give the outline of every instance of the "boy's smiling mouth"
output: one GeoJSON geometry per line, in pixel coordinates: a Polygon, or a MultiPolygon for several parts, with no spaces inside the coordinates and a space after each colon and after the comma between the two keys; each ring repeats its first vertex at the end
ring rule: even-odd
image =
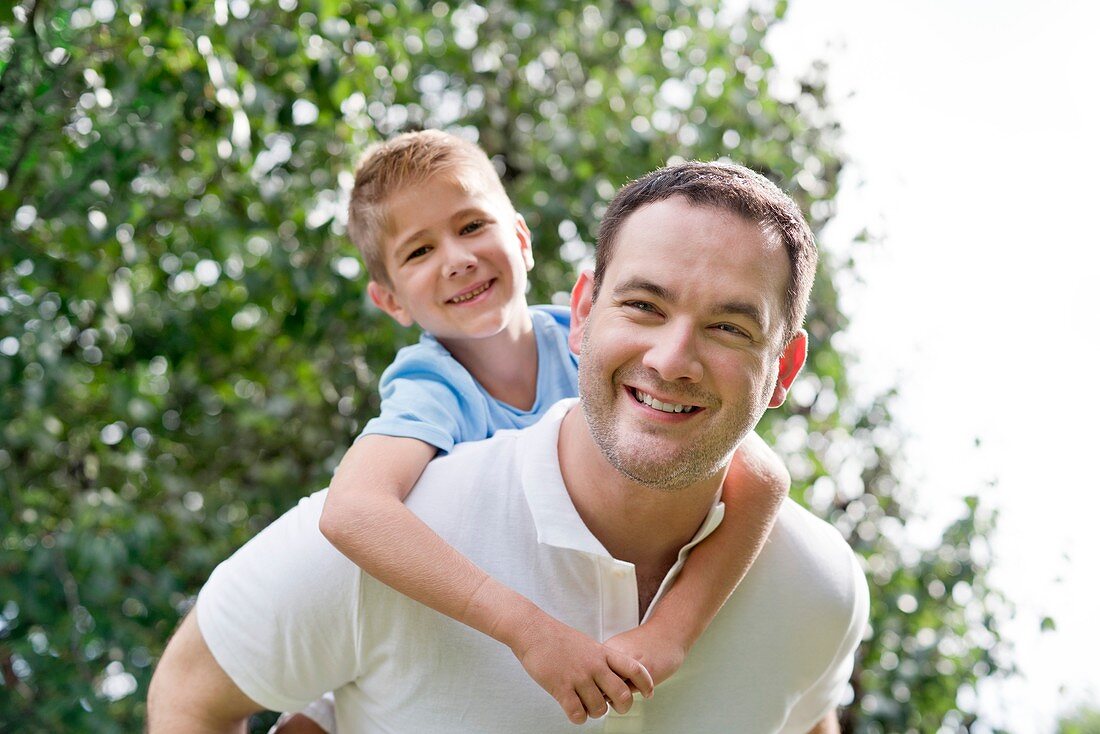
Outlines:
{"type": "Polygon", "coordinates": [[[490,289],[494,284],[497,279],[493,278],[453,297],[447,300],[446,303],[451,304],[460,304],[471,300],[475,298],[490,289]]]}

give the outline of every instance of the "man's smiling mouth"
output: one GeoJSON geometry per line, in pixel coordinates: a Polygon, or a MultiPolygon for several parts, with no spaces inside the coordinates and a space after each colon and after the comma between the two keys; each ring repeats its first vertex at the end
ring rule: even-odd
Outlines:
{"type": "Polygon", "coordinates": [[[699,406],[679,404],[677,403],[665,403],[642,391],[635,388],[630,388],[631,392],[637,401],[662,412],[673,413],[691,413],[700,409],[699,406]]]}
{"type": "Polygon", "coordinates": [[[479,295],[483,293],[491,287],[496,279],[492,279],[469,291],[453,297],[446,302],[449,303],[462,303],[471,300],[479,295]]]}

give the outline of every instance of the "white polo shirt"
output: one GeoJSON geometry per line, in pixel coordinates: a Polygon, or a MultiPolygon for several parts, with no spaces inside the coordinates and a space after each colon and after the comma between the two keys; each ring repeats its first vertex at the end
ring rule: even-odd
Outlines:
{"type": "MultiPolygon", "coordinates": [[[[327,691],[334,690],[339,732],[576,732],[553,699],[532,681],[506,646],[410,600],[364,574],[323,539],[317,528],[325,491],[306,498],[219,566],[199,595],[197,612],[200,629],[216,660],[247,696],[272,710],[296,710],[327,691]]],[[[658,687],[652,701],[637,701],[625,718],[612,714],[583,726],[595,731],[804,733],[840,701],[868,615],[867,587],[852,552],[835,530],[788,500],[766,546],[744,581],[673,677],[658,687]]],[[[579,518],[565,488],[557,460],[557,439],[561,418],[575,401],[562,401],[531,429],[500,432],[490,440],[459,445],[451,454],[430,463],[406,504],[441,536],[493,576],[528,597],[552,615],[601,641],[638,624],[634,566],[612,558],[579,518]]],[[[713,509],[660,588],[662,594],[681,567],[687,552],[721,522],[722,504],[713,509]]]]}

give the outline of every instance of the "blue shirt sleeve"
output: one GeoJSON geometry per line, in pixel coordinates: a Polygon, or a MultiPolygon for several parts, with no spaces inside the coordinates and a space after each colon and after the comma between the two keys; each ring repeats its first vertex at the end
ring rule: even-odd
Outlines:
{"type": "Polygon", "coordinates": [[[553,319],[555,326],[563,331],[567,337],[571,321],[571,312],[568,306],[547,305],[537,305],[529,307],[531,311],[540,311],[550,315],[553,319]]]}
{"type": "Polygon", "coordinates": [[[570,313],[568,308],[555,306],[534,306],[531,310],[538,348],[538,385],[534,404],[527,411],[495,400],[450,353],[430,335],[423,335],[419,343],[400,350],[394,361],[384,372],[380,381],[381,415],[368,422],[360,435],[376,434],[412,438],[426,442],[443,452],[450,452],[457,443],[484,439],[505,428],[519,428],[532,424],[551,406],[562,398],[575,397],[577,393],[577,357],[569,352],[567,341],[570,313]]]}
{"type": "Polygon", "coordinates": [[[456,443],[488,436],[484,407],[471,399],[478,391],[472,377],[437,343],[423,342],[401,350],[380,379],[381,414],[367,423],[360,435],[376,434],[419,439],[444,452],[450,452],[456,443]]]}

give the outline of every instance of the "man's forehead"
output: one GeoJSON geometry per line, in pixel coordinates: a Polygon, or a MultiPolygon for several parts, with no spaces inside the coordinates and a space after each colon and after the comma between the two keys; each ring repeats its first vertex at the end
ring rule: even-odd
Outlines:
{"type": "Polygon", "coordinates": [[[622,234],[624,230],[650,229],[656,226],[674,230],[682,224],[682,218],[668,218],[669,210],[678,210],[694,220],[711,221],[711,226],[719,230],[725,227],[736,226],[747,230],[751,229],[760,236],[760,243],[767,251],[783,248],[782,238],[775,228],[762,221],[752,219],[736,209],[732,203],[728,207],[715,203],[693,201],[685,196],[678,194],[647,203],[623,216],[613,247],[611,262],[618,254],[623,242],[622,234]]]}

